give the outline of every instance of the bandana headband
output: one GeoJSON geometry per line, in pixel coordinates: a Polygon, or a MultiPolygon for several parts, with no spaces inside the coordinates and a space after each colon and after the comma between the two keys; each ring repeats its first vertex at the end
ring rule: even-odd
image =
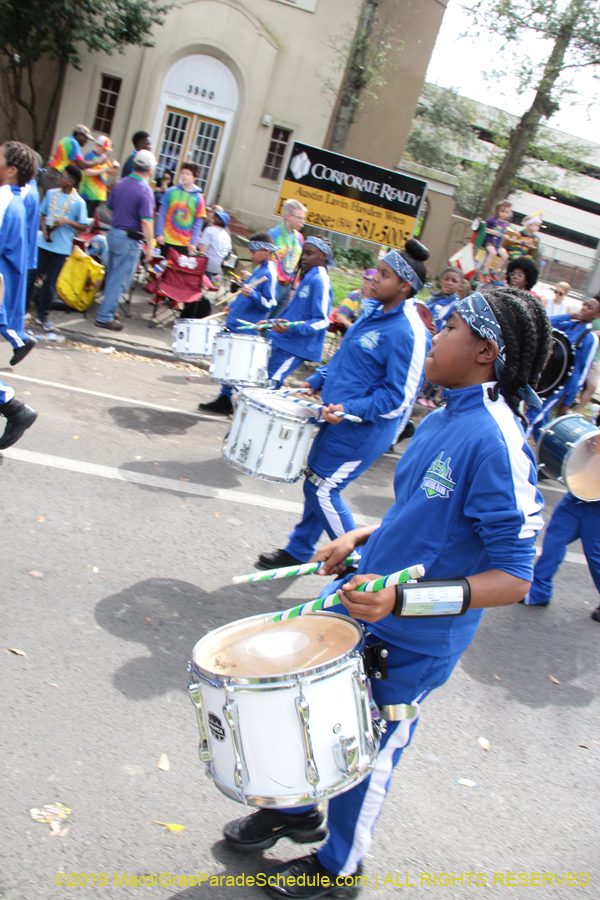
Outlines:
{"type": "Polygon", "coordinates": [[[252,251],[267,250],[273,253],[277,253],[277,248],[275,244],[269,242],[263,241],[256,241],[250,240],[248,246],[249,250],[252,251]]]}
{"type": "MultiPolygon", "coordinates": [[[[461,300],[455,302],[454,309],[469,326],[483,339],[488,339],[494,342],[498,348],[498,356],[494,362],[495,379],[499,379],[505,367],[506,361],[505,343],[500,326],[492,309],[482,293],[476,292],[461,300]]],[[[542,405],[541,400],[530,386],[526,386],[518,389],[517,395],[530,406],[540,409],[542,405]]]]}
{"type": "Polygon", "coordinates": [[[395,250],[389,250],[387,254],[381,260],[389,265],[403,281],[410,283],[417,293],[423,287],[423,283],[409,263],[395,250]]]}
{"type": "Polygon", "coordinates": [[[333,255],[331,246],[317,236],[310,236],[303,242],[306,244],[310,244],[316,246],[319,250],[327,255],[326,265],[330,266],[333,265],[333,255]]]}

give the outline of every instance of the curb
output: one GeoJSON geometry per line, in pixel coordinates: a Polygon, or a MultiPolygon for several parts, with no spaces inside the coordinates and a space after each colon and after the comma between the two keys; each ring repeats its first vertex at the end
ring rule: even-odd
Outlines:
{"type": "Polygon", "coordinates": [[[157,359],[173,363],[180,362],[195,365],[200,369],[204,369],[200,360],[192,359],[187,360],[177,357],[171,352],[162,350],[145,345],[140,345],[128,342],[118,338],[107,339],[65,329],[59,327],[54,330],[65,336],[66,339],[102,348],[113,346],[116,351],[122,351],[149,358],[157,359]]]}

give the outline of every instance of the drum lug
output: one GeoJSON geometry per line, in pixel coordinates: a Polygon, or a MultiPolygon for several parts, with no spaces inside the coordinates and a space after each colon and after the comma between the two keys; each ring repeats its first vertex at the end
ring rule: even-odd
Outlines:
{"type": "Polygon", "coordinates": [[[306,760],[306,772],[308,780],[315,790],[319,781],[319,775],[314,755],[309,722],[310,711],[308,702],[304,695],[302,687],[302,682],[298,679],[299,696],[296,698],[295,702],[302,730],[306,760]]]}
{"type": "Polygon", "coordinates": [[[377,734],[377,741],[374,740],[372,731],[374,722],[368,714],[367,700],[368,686],[367,678],[363,671],[356,670],[352,676],[354,693],[358,718],[360,723],[360,729],[359,736],[361,740],[361,750],[373,760],[376,753],[376,744],[379,745],[379,731],[377,734]]]}
{"type": "Polygon", "coordinates": [[[201,761],[206,762],[211,760],[212,756],[208,740],[208,731],[205,718],[200,688],[198,684],[193,683],[188,686],[189,697],[196,710],[200,736],[199,753],[201,761]]]}
{"type": "Polygon", "coordinates": [[[244,443],[240,449],[238,456],[238,459],[243,462],[247,461],[251,446],[252,440],[250,439],[244,443]]]}
{"type": "Polygon", "coordinates": [[[275,416],[271,415],[265,438],[262,449],[258,457],[257,462],[253,474],[258,473],[262,464],[269,436],[273,428],[275,421],[275,416]]]}
{"type": "Polygon", "coordinates": [[[346,738],[342,736],[339,739],[339,744],[333,747],[333,753],[336,765],[341,772],[345,774],[352,774],[357,770],[359,759],[359,752],[358,743],[355,737],[346,738]]]}
{"type": "Polygon", "coordinates": [[[233,689],[229,684],[226,688],[226,702],[223,706],[223,713],[231,732],[232,742],[235,760],[234,781],[242,796],[243,803],[247,803],[245,793],[245,786],[248,782],[248,772],[241,740],[239,725],[238,706],[236,700],[232,698],[233,689]]]}

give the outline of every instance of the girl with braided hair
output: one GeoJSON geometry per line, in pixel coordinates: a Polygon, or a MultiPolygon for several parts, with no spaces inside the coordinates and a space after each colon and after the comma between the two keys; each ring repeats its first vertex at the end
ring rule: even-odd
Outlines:
{"type": "Polygon", "coordinates": [[[550,349],[550,333],[542,306],[525,292],[500,289],[458,300],[444,330],[435,336],[424,369],[428,381],[446,387],[446,405],[424,418],[397,466],[394,486],[397,499],[378,527],[357,528],[338,538],[315,553],[322,575],[342,574],[344,559],[360,545],[362,552],[357,574],[327,585],[326,595],[337,588],[343,606],[335,607],[368,625],[367,644],[387,649],[387,679],[371,678],[371,694],[386,724],[372,771],[364,780],[329,801],[327,826],[319,805],[285,810],[265,809],[224,826],[227,843],[242,850],[265,850],[283,836],[302,844],[328,838],[315,854],[279,864],[265,872],[270,896],[310,900],[330,896],[342,900],[355,897],[365,876],[360,863],[369,850],[372,831],[379,816],[394,768],[414,734],[426,695],[445,682],[476,633],[484,608],[516,604],[525,596],[532,580],[536,535],[543,526],[543,500],[537,489],[537,468],[517,414],[522,397],[534,401],[533,388],[550,349]],[[360,584],[417,563],[424,566],[428,580],[366,593],[355,591],[360,584]]]}

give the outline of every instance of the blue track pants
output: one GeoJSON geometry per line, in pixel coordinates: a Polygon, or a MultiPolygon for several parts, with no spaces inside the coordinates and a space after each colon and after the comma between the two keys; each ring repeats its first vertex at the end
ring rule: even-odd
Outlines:
{"type": "Polygon", "coordinates": [[[275,387],[279,389],[287,377],[304,362],[302,357],[295,356],[286,351],[277,348],[273,348],[270,356],[268,368],[268,373],[275,387]]]}

